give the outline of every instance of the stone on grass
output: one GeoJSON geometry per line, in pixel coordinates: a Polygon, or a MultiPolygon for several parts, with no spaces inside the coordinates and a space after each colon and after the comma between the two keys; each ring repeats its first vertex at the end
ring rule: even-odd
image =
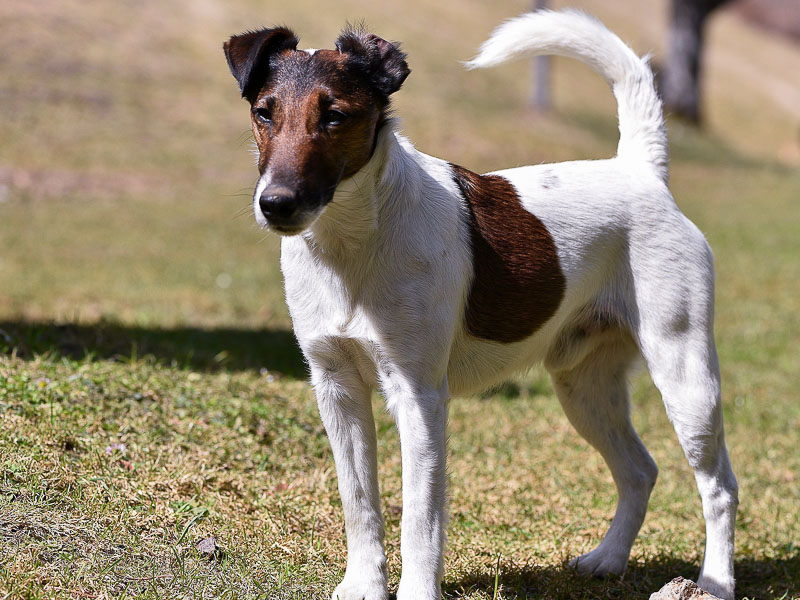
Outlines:
{"type": "Polygon", "coordinates": [[[662,587],[659,591],[654,593],[650,596],[650,600],[721,600],[717,597],[699,588],[693,581],[681,577],[677,577],[662,587]]]}
{"type": "Polygon", "coordinates": [[[211,560],[220,560],[223,556],[223,551],[217,544],[217,539],[213,536],[209,536],[196,542],[195,547],[199,554],[211,560]]]}

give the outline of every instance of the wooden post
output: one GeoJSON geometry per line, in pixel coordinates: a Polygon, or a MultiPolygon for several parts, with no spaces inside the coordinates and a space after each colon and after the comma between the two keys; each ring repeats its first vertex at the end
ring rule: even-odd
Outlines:
{"type": "MultiPolygon", "coordinates": [[[[537,111],[542,112],[547,112],[551,106],[550,81],[550,56],[535,56],[532,62],[532,74],[533,82],[530,101],[530,106],[537,111]]],[[[548,0],[533,0],[532,10],[537,10],[547,8],[549,3],[548,0]]]]}

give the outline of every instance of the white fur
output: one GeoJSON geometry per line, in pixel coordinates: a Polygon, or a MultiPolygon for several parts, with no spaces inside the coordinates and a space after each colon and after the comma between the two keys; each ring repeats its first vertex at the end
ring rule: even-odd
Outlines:
{"type": "Polygon", "coordinates": [[[612,88],[618,103],[619,123],[621,135],[617,158],[636,161],[648,160],[666,182],[667,175],[668,151],[660,101],[653,85],[653,74],[645,59],[641,59],[615,35],[608,31],[600,21],[573,9],[560,12],[540,11],[520,16],[501,25],[482,46],[478,57],[466,63],[467,68],[478,68],[494,66],[517,57],[544,54],[554,54],[581,60],[603,76],[612,88]]]}
{"type": "Polygon", "coordinates": [[[529,338],[511,345],[477,339],[464,330],[464,308],[473,271],[466,208],[448,162],[420,153],[390,125],[382,130],[372,159],[353,177],[340,183],[333,200],[305,234],[283,238],[281,263],[286,283],[286,296],[299,343],[310,365],[312,381],[335,458],[348,538],[348,562],[345,577],[332,596],[341,600],[384,600],[389,597],[378,487],[375,431],[370,402],[371,389],[381,390],[400,430],[403,472],[402,571],[397,600],[439,599],[445,536],[445,431],[448,397],[485,388],[536,361],[544,361],[569,420],[607,460],[619,492],[619,505],[607,535],[595,550],[572,561],[584,573],[622,573],[643,518],[658,469],[630,424],[625,374],[633,359],[642,353],[697,479],[707,526],[706,552],[699,584],[724,599],[733,599],[733,526],[738,492],[724,443],[717,358],[713,338],[713,266],[711,253],[700,231],[681,214],[667,190],[666,141],[660,107],[646,63],[595,20],[577,13],[545,11],[522,16],[500,27],[470,65],[489,66],[522,54],[553,52],[583,59],[608,79],[620,103],[621,144],[616,159],[524,167],[500,172],[515,185],[526,209],[536,215],[553,235],[566,281],[566,295],[556,314],[529,338]]]}

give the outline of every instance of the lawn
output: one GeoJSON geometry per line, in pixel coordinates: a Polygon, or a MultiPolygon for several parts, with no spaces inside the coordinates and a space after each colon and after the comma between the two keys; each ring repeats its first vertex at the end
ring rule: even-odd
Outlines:
{"type": "MultiPolygon", "coordinates": [[[[609,156],[616,146],[615,107],[605,84],[581,65],[555,61],[553,113],[535,116],[525,108],[528,66],[521,64],[487,72],[464,72],[457,61],[467,59],[495,24],[527,8],[528,2],[370,4],[348,0],[322,11],[312,0],[281,4],[251,0],[105,3],[93,0],[0,4],[0,504],[0,598],[328,598],[345,569],[344,531],[333,462],[283,301],[276,240],[257,229],[248,210],[254,175],[246,108],[225,65],[220,44],[229,34],[264,24],[287,23],[298,30],[306,47],[330,46],[344,20],[363,17],[386,38],[403,40],[413,72],[395,101],[404,129],[421,149],[482,172],[523,163],[609,156]]],[[[800,49],[752,29],[727,12],[711,25],[706,130],[698,132],[671,121],[672,188],[680,206],[705,232],[715,252],[717,271],[717,337],[722,367],[727,441],[740,486],[736,563],[738,596],[755,600],[800,598],[800,292],[800,185],[797,113],[773,97],[781,84],[797,87],[790,65],[800,62],[800,49]]],[[[624,578],[585,579],[566,569],[567,560],[596,546],[613,514],[616,497],[607,467],[566,422],[543,372],[535,368],[489,394],[451,401],[449,456],[451,519],[443,591],[446,599],[645,598],[678,574],[695,579],[702,559],[702,513],[694,482],[654,387],[643,372],[633,379],[633,420],[661,470],[647,517],[624,578]]],[[[396,429],[379,396],[374,397],[391,587],[399,579],[400,455],[396,429]]],[[[624,0],[571,2],[598,13],[642,53],[663,47],[664,2],[643,0],[641,11],[629,11],[624,0]]]]}

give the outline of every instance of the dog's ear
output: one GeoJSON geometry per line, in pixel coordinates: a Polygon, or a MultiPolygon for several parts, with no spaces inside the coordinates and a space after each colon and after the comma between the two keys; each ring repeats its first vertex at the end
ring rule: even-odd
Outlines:
{"type": "Polygon", "coordinates": [[[339,52],[348,54],[352,63],[356,65],[366,76],[374,88],[388,102],[388,97],[399,89],[411,71],[406,62],[406,54],[400,50],[398,46],[368,32],[362,27],[347,26],[341,34],[335,44],[339,52]]]}
{"type": "Polygon", "coordinates": [[[299,42],[298,38],[290,29],[283,27],[268,29],[263,29],[232,36],[223,46],[230,70],[239,85],[243,97],[252,103],[255,99],[257,93],[263,85],[269,73],[271,58],[283,51],[296,49],[299,42]]]}

